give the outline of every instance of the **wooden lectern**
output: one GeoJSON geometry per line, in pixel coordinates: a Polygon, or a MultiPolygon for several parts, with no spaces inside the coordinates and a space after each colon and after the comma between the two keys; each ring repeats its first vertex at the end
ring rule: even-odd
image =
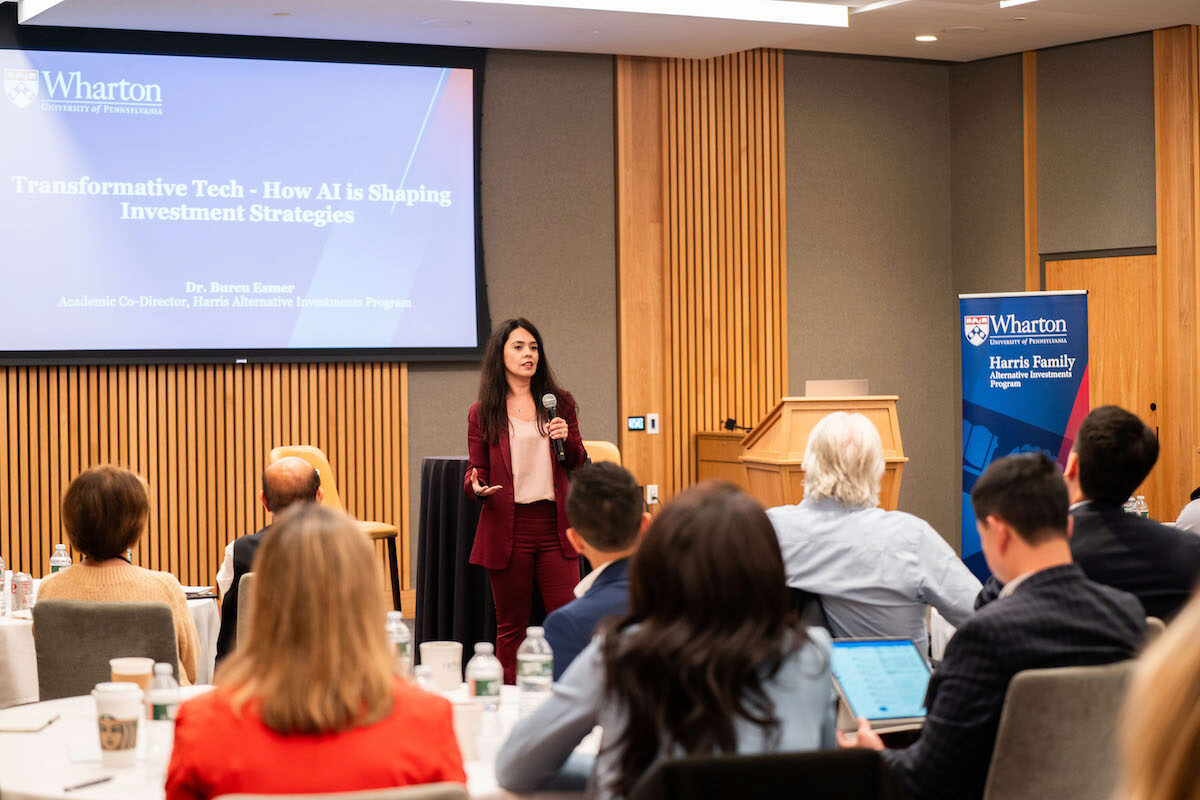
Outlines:
{"type": "Polygon", "coordinates": [[[743,439],[744,451],[740,459],[745,464],[750,493],[766,507],[798,503],[804,495],[802,463],[808,436],[819,420],[836,411],[864,414],[873,424],[881,435],[885,465],[880,494],[880,507],[890,510],[897,510],[902,470],[908,459],[903,454],[896,407],[898,396],[860,396],[856,397],[786,397],[743,439]]]}

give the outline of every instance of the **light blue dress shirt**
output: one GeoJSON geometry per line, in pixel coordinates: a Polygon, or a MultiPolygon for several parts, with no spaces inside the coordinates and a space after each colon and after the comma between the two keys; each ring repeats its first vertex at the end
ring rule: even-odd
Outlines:
{"type": "MultiPolygon", "coordinates": [[[[509,791],[522,794],[555,785],[566,788],[568,784],[560,773],[580,741],[599,724],[604,730],[600,753],[589,766],[573,758],[570,768],[590,769],[586,796],[606,800],[613,798],[610,785],[618,770],[617,756],[610,744],[621,737],[628,717],[622,708],[611,702],[605,702],[601,636],[596,636],[568,668],[561,680],[555,683],[552,694],[536,711],[517,724],[497,755],[495,766],[498,783],[509,791]]],[[[741,718],[735,720],[738,753],[794,752],[836,747],[834,694],[832,686],[829,633],[820,628],[810,628],[807,642],[788,659],[763,687],[780,723],[777,747],[769,749],[763,729],[741,718]]]]}
{"type": "Polygon", "coordinates": [[[796,505],[774,507],[766,511],[778,536],[789,586],[819,595],[833,637],[911,637],[921,652],[928,653],[928,639],[925,627],[925,605],[932,605],[956,628],[973,615],[973,603],[982,586],[954,551],[927,522],[907,513],[876,508],[849,508],[830,498],[806,499],[796,505]]]}

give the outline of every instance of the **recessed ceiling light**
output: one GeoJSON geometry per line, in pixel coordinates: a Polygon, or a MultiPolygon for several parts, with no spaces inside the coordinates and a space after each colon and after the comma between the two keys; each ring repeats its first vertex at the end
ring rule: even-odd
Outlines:
{"type": "Polygon", "coordinates": [[[1013,23],[1014,22],[1022,22],[1027,21],[1028,18],[1024,16],[1017,16],[1012,18],[1013,23]]]}
{"type": "Polygon", "coordinates": [[[1000,0],[999,3],[1001,9],[1037,1],[1035,0],[1000,0]]]}
{"type": "Polygon", "coordinates": [[[944,33],[981,33],[986,31],[986,28],[981,26],[969,25],[965,25],[961,26],[956,26],[944,29],[943,30],[944,33]]]}
{"type": "Polygon", "coordinates": [[[281,17],[290,16],[292,12],[284,11],[275,11],[277,12],[272,12],[272,16],[281,17]]]}
{"type": "Polygon", "coordinates": [[[836,5],[832,3],[770,0],[740,0],[736,4],[723,0],[688,0],[684,3],[677,0],[456,0],[457,2],[490,3],[517,6],[663,15],[757,22],[818,25],[847,28],[848,24],[848,9],[846,5],[836,5]]]}
{"type": "Polygon", "coordinates": [[[922,34],[914,37],[916,41],[921,42],[933,42],[937,41],[938,37],[934,35],[930,34],[922,34]]]}

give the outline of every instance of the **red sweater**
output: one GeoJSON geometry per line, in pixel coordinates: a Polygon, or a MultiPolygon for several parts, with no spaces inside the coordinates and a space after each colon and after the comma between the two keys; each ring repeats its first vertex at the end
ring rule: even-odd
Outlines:
{"type": "Polygon", "coordinates": [[[389,716],[373,724],[336,733],[282,735],[266,727],[250,703],[235,715],[225,692],[218,689],[184,702],[178,710],[173,750],[166,780],[166,800],[203,800],[230,793],[312,793],[366,790],[436,782],[467,783],[462,759],[453,728],[450,702],[399,680],[396,684],[396,706],[389,716]]]}

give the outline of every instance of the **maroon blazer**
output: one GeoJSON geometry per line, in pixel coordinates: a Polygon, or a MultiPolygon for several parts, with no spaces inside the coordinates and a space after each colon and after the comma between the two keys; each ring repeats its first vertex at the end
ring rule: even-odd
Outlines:
{"type": "MultiPolygon", "coordinates": [[[[509,436],[500,436],[498,442],[489,444],[482,438],[478,403],[473,403],[468,414],[468,441],[469,463],[464,485],[466,495],[481,502],[482,508],[469,563],[497,570],[507,568],[512,555],[515,507],[509,436]],[[471,481],[471,469],[477,470],[479,483],[486,485],[501,485],[500,491],[481,500],[475,495],[471,481]]],[[[566,512],[566,498],[569,486],[567,471],[583,464],[587,456],[578,428],[574,402],[569,394],[559,398],[558,411],[568,425],[568,438],[564,440],[565,468],[554,457],[552,447],[547,449],[547,457],[552,460],[558,523],[558,537],[563,556],[578,559],[579,555],[564,535],[568,524],[566,512]]]]}

